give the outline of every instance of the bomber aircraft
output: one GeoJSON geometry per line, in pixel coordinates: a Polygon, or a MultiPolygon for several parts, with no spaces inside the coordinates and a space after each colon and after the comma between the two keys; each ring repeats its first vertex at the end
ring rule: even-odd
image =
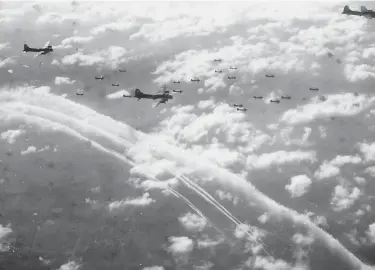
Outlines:
{"type": "Polygon", "coordinates": [[[40,55],[45,55],[53,51],[53,49],[51,45],[49,40],[43,47],[44,48],[35,48],[29,47],[25,42],[23,51],[24,53],[29,52],[38,52],[40,53],[36,55],[36,57],[40,55]]]}
{"type": "Polygon", "coordinates": [[[95,79],[98,80],[103,80],[104,79],[103,75],[99,77],[95,76],[95,79]]]}
{"type": "Polygon", "coordinates": [[[242,108],[244,106],[241,104],[233,104],[234,107],[237,107],[242,108]]]}
{"type": "Polygon", "coordinates": [[[182,90],[176,89],[171,90],[175,93],[182,93],[182,90]]]}
{"type": "Polygon", "coordinates": [[[269,78],[273,78],[276,76],[272,74],[266,74],[265,77],[269,78]]]}
{"type": "Polygon", "coordinates": [[[137,98],[138,102],[141,99],[150,99],[154,100],[158,99],[160,100],[155,107],[162,103],[168,103],[166,102],[170,99],[173,99],[173,97],[170,93],[170,91],[166,89],[166,85],[163,85],[163,92],[159,94],[149,94],[143,93],[139,88],[135,89],[134,94],[135,95],[122,95],[125,97],[133,98],[137,98]]]}
{"type": "Polygon", "coordinates": [[[236,79],[236,77],[234,76],[228,76],[228,79],[236,79]]]}
{"type": "Polygon", "coordinates": [[[254,96],[254,99],[263,99],[263,96],[254,96]]]}
{"type": "Polygon", "coordinates": [[[112,84],[112,86],[119,87],[119,84],[112,84]]]}
{"type": "Polygon", "coordinates": [[[314,91],[318,91],[320,89],[315,87],[310,87],[309,90],[314,91]]]}
{"type": "Polygon", "coordinates": [[[368,10],[365,6],[361,6],[360,9],[360,11],[354,11],[350,9],[348,5],[346,5],[342,13],[343,14],[349,15],[362,16],[368,19],[371,19],[375,17],[375,12],[372,10],[368,10]]]}
{"type": "Polygon", "coordinates": [[[238,111],[242,111],[246,112],[248,110],[245,108],[237,108],[238,111]]]}
{"type": "Polygon", "coordinates": [[[277,100],[270,100],[271,103],[280,103],[280,100],[276,99],[277,100]]]}
{"type": "Polygon", "coordinates": [[[232,66],[230,66],[230,69],[236,70],[237,68],[238,67],[232,66]]]}
{"type": "Polygon", "coordinates": [[[281,96],[282,99],[288,99],[288,100],[292,98],[289,96],[281,96]]]}
{"type": "Polygon", "coordinates": [[[124,69],[119,69],[119,72],[126,72],[126,70],[124,69]]]}
{"type": "Polygon", "coordinates": [[[191,79],[191,82],[200,82],[200,79],[198,78],[196,79],[191,79]]]}
{"type": "Polygon", "coordinates": [[[173,81],[173,83],[178,84],[182,83],[178,80],[179,81],[173,81]]]}
{"type": "Polygon", "coordinates": [[[223,60],[221,59],[214,59],[214,62],[221,62],[223,60]]]}
{"type": "Polygon", "coordinates": [[[215,70],[215,73],[222,73],[222,70],[215,70]]]}

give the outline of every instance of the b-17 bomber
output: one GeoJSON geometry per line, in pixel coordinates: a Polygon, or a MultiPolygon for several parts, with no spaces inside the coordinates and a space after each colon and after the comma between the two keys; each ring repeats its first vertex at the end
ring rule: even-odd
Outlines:
{"type": "Polygon", "coordinates": [[[182,83],[178,80],[179,81],[173,81],[173,83],[178,84],[182,83]]]}
{"type": "Polygon", "coordinates": [[[240,108],[244,106],[241,104],[233,104],[234,107],[240,107],[240,108]]]}
{"type": "Polygon", "coordinates": [[[124,69],[119,69],[119,72],[126,72],[126,70],[124,69]]]}
{"type": "Polygon", "coordinates": [[[248,110],[245,108],[237,108],[237,111],[241,111],[246,112],[248,110]]]}
{"type": "Polygon", "coordinates": [[[124,93],[123,97],[133,98],[137,98],[138,102],[141,99],[150,99],[154,100],[159,99],[161,100],[157,103],[156,108],[159,104],[163,103],[167,103],[168,100],[173,99],[173,97],[170,93],[166,88],[166,85],[164,85],[163,88],[163,92],[159,94],[149,94],[143,93],[139,88],[135,89],[134,94],[135,95],[125,95],[124,93]]]}
{"type": "Polygon", "coordinates": [[[112,86],[119,87],[119,84],[112,84],[112,86]]]}
{"type": "Polygon", "coordinates": [[[228,76],[228,79],[236,79],[236,77],[234,76],[228,76]]]}
{"type": "Polygon", "coordinates": [[[319,88],[314,87],[310,87],[309,90],[314,91],[319,91],[319,88]]]}
{"type": "Polygon", "coordinates": [[[191,79],[191,82],[200,82],[200,79],[191,79]]]}
{"type": "Polygon", "coordinates": [[[280,103],[280,100],[276,99],[277,100],[270,100],[271,103],[280,103]]]}
{"type": "Polygon", "coordinates": [[[103,76],[97,77],[96,75],[95,78],[97,80],[103,80],[105,78],[103,76]]]}
{"type": "Polygon", "coordinates": [[[221,62],[223,60],[221,59],[214,59],[214,62],[221,62]]]}
{"type": "Polygon", "coordinates": [[[49,40],[42,48],[34,48],[30,47],[26,44],[24,44],[24,47],[23,51],[24,53],[31,52],[38,52],[40,53],[36,55],[36,57],[40,55],[45,55],[53,51],[53,49],[51,45],[49,40]]]}
{"type": "Polygon", "coordinates": [[[263,99],[263,96],[254,96],[254,99],[263,99]]]}
{"type": "Polygon", "coordinates": [[[236,70],[237,68],[238,67],[232,66],[230,66],[230,69],[236,70]]]}
{"type": "Polygon", "coordinates": [[[171,90],[175,93],[182,93],[182,90],[176,89],[171,90]]]}
{"type": "Polygon", "coordinates": [[[288,100],[292,98],[289,96],[281,96],[282,99],[288,99],[288,100]]]}
{"type": "Polygon", "coordinates": [[[266,74],[265,77],[269,78],[273,78],[276,76],[272,74],[266,74]]]}
{"type": "Polygon", "coordinates": [[[375,12],[372,10],[368,10],[365,6],[361,6],[360,9],[360,11],[354,11],[350,9],[348,5],[346,5],[342,13],[343,14],[349,15],[362,16],[368,19],[371,19],[375,17],[375,12]]]}
{"type": "Polygon", "coordinates": [[[222,70],[215,70],[215,73],[222,73],[222,70]]]}

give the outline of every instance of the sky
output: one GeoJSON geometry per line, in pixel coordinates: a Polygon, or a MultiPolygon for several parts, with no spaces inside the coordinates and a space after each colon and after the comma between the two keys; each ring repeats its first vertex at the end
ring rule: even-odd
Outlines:
{"type": "Polygon", "coordinates": [[[0,14],[0,266],[9,269],[22,269],[26,264],[42,269],[76,270],[95,269],[131,269],[154,270],[177,269],[294,269],[374,269],[375,236],[374,203],[375,149],[374,132],[375,97],[373,93],[375,20],[340,14],[346,4],[359,11],[361,4],[373,9],[370,2],[155,2],[67,2],[1,2],[0,14]],[[135,87],[148,94],[157,94],[164,83],[170,89],[181,90],[167,103],[156,106],[156,101],[124,98],[122,94],[133,94],[135,87]],[[48,41],[53,45],[53,52],[38,57],[34,52],[23,53],[23,43],[39,49],[48,41]],[[241,104],[246,111],[239,110],[232,104],[241,104]],[[103,76],[103,80],[95,80],[95,76],[103,76]]]}

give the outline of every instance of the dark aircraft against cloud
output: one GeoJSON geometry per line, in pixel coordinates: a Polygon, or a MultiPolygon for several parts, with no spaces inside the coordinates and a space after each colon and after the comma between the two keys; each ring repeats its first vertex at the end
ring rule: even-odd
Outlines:
{"type": "Polygon", "coordinates": [[[241,111],[246,112],[248,110],[245,108],[237,108],[237,111],[241,111]]]}
{"type": "Polygon", "coordinates": [[[23,51],[24,53],[31,52],[38,52],[40,53],[35,56],[44,55],[45,55],[53,51],[53,49],[51,45],[49,40],[42,48],[35,48],[29,47],[25,42],[23,51]]]}
{"type": "Polygon", "coordinates": [[[368,19],[371,19],[375,17],[375,12],[372,10],[368,10],[365,6],[361,6],[360,9],[360,11],[354,11],[350,9],[348,5],[346,5],[342,13],[343,14],[349,15],[362,16],[368,19]]]}
{"type": "MultiPolygon", "coordinates": [[[[140,89],[136,88],[134,91],[134,95],[122,95],[125,97],[135,98],[138,100],[142,99],[146,99],[159,100],[156,106],[162,103],[167,103],[167,101],[174,98],[164,84],[162,93],[153,94],[149,94],[143,93],[140,89]]],[[[360,11],[353,11],[346,5],[342,13],[348,15],[362,16],[370,19],[375,17],[375,11],[369,10],[365,7],[361,5],[360,11]]],[[[45,55],[54,51],[49,40],[42,48],[35,48],[29,47],[25,42],[23,51],[24,53],[31,52],[38,52],[37,56],[40,55],[45,55]]],[[[240,111],[247,111],[242,104],[233,104],[236,109],[240,111]]],[[[82,90],[77,90],[76,95],[83,96],[84,94],[82,90]]],[[[173,89],[172,92],[175,93],[182,93],[183,91],[179,89],[173,89]]],[[[281,97],[282,100],[288,100],[292,98],[287,95],[281,97]]],[[[275,75],[271,74],[265,74],[265,77],[270,78],[275,78],[275,75]]],[[[280,99],[270,100],[270,103],[280,103],[280,99]]],[[[314,87],[310,87],[309,90],[312,91],[319,91],[319,88],[314,87]]],[[[95,80],[102,80],[105,78],[102,76],[95,76],[95,80]]],[[[196,79],[191,79],[191,82],[198,82],[202,81],[198,78],[196,79]]],[[[229,69],[233,70],[237,70],[237,66],[230,66],[229,69]]],[[[254,99],[263,99],[263,96],[253,96],[254,99]]],[[[175,84],[179,84],[182,82],[179,80],[174,80],[173,83],[175,84]]],[[[122,68],[117,70],[120,72],[126,72],[126,69],[122,68]]],[[[223,70],[214,70],[215,73],[223,73],[223,70]]],[[[222,62],[222,59],[214,59],[214,62],[222,62]]],[[[228,76],[228,79],[236,79],[236,76],[228,76]]],[[[119,87],[119,84],[112,83],[112,86],[119,87]]],[[[333,57],[333,53],[328,53],[328,57],[333,57]]],[[[22,65],[25,67],[29,67],[31,66],[22,65]]],[[[306,98],[301,99],[306,101],[306,98]]],[[[340,63],[339,59],[336,60],[340,63]]]]}
{"type": "Polygon", "coordinates": [[[141,99],[150,99],[155,100],[159,99],[159,101],[156,106],[156,108],[159,104],[163,103],[167,103],[168,100],[173,99],[173,97],[167,89],[166,85],[163,85],[162,89],[163,87],[162,93],[154,94],[149,94],[143,93],[139,88],[135,89],[134,94],[135,95],[122,95],[125,97],[131,98],[135,98],[139,101],[141,99]]]}

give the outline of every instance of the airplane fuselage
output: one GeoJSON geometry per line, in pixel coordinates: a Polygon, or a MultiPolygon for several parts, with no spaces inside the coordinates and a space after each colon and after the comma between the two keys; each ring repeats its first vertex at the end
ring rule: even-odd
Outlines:
{"type": "Polygon", "coordinates": [[[345,6],[343,11],[342,14],[358,16],[362,16],[368,19],[370,19],[375,18],[375,12],[371,10],[366,10],[368,9],[364,8],[364,11],[355,11],[351,10],[348,6],[345,6]]]}
{"type": "Polygon", "coordinates": [[[159,99],[166,100],[173,99],[173,96],[169,94],[147,94],[143,93],[139,90],[137,89],[135,92],[135,93],[134,97],[140,99],[152,99],[154,100],[159,99]]]}

